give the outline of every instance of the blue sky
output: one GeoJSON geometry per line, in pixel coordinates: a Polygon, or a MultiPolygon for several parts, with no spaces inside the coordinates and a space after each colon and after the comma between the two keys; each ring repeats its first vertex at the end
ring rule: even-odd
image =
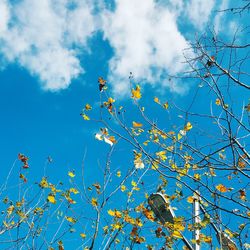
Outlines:
{"type": "MultiPolygon", "coordinates": [[[[94,139],[94,134],[98,132],[99,126],[90,122],[83,121],[80,114],[85,104],[90,103],[94,108],[98,108],[99,94],[97,78],[101,76],[108,80],[110,94],[125,107],[131,105],[128,74],[133,71],[134,78],[133,83],[142,85],[146,100],[145,106],[149,116],[161,123],[165,129],[171,129],[174,124],[181,126],[185,124],[185,119],[174,117],[165,125],[165,115],[169,120],[170,111],[163,113],[153,102],[153,97],[157,96],[161,99],[172,103],[177,102],[185,109],[189,105],[198,88],[198,97],[192,109],[201,112],[209,112],[209,107],[205,105],[210,92],[200,88],[191,80],[169,80],[169,75],[178,75],[189,68],[184,63],[183,54],[190,56],[194,55],[194,51],[186,50],[197,34],[204,32],[209,25],[225,39],[230,40],[236,28],[241,25],[237,17],[228,20],[214,10],[227,8],[230,4],[229,0],[208,1],[192,0],[188,1],[174,0],[165,1],[143,0],[116,0],[112,4],[99,1],[82,1],[78,0],[36,1],[30,0],[16,1],[0,0],[0,59],[1,63],[0,80],[0,107],[1,121],[0,125],[1,171],[0,182],[4,180],[19,152],[30,157],[30,179],[37,182],[36,176],[42,176],[48,155],[52,157],[53,162],[47,166],[46,174],[56,182],[60,180],[68,181],[67,170],[79,170],[85,154],[86,178],[93,182],[93,175],[99,171],[98,162],[104,162],[109,146],[94,139]],[[231,33],[225,32],[230,29],[231,33]]],[[[132,150],[121,143],[113,162],[117,169],[126,170],[126,164],[131,163],[132,150]]],[[[129,122],[137,118],[136,112],[129,111],[129,122]]],[[[199,121],[193,121],[194,126],[199,121]]],[[[102,177],[96,174],[97,179],[102,177]]],[[[10,182],[15,182],[14,177],[10,182]]]]}

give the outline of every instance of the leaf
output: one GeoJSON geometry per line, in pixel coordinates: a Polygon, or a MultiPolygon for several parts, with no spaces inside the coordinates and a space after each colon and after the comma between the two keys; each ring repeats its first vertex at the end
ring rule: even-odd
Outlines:
{"type": "Polygon", "coordinates": [[[75,223],[78,221],[76,219],[72,217],[67,216],[65,217],[68,222],[69,220],[69,222],[74,224],[75,223]]]}
{"type": "Polygon", "coordinates": [[[116,175],[119,179],[121,176],[121,171],[117,171],[116,175]]]}
{"type": "Polygon", "coordinates": [[[108,214],[111,216],[115,216],[115,211],[114,211],[110,209],[109,211],[108,209],[108,214]]]}
{"type": "Polygon", "coordinates": [[[188,123],[184,126],[184,130],[186,131],[190,131],[192,128],[192,124],[190,122],[186,122],[188,123]]]}
{"type": "Polygon", "coordinates": [[[44,176],[39,184],[40,187],[43,188],[48,188],[49,186],[46,176],[45,178],[44,176]]]}
{"type": "Polygon", "coordinates": [[[85,110],[88,111],[92,109],[92,108],[90,104],[86,104],[85,106],[85,110]]]}
{"type": "Polygon", "coordinates": [[[132,89],[131,93],[132,91],[132,98],[136,99],[140,99],[141,97],[140,87],[138,84],[135,89],[132,89]]]}
{"type": "Polygon", "coordinates": [[[96,133],[95,136],[96,139],[101,141],[102,139],[103,141],[103,135],[99,133],[96,133]]]}
{"type": "Polygon", "coordinates": [[[132,124],[134,128],[142,127],[143,125],[144,124],[140,123],[133,121],[132,124]]]}
{"type": "Polygon", "coordinates": [[[69,171],[68,174],[69,177],[74,178],[75,176],[75,175],[74,171],[69,171]]]}
{"type": "Polygon", "coordinates": [[[168,109],[169,105],[167,101],[166,103],[163,104],[163,107],[164,109],[168,109]]]}
{"type": "Polygon", "coordinates": [[[96,198],[92,198],[91,201],[91,205],[95,207],[97,207],[98,203],[96,198]]]}
{"type": "Polygon", "coordinates": [[[70,187],[69,192],[76,194],[80,193],[79,192],[76,188],[71,188],[70,187]]]}
{"type": "Polygon", "coordinates": [[[165,150],[161,151],[160,151],[156,153],[156,157],[157,156],[163,161],[165,161],[167,159],[166,152],[165,150]]]}
{"type": "Polygon", "coordinates": [[[194,174],[194,177],[196,180],[200,180],[201,178],[200,174],[194,174]]]}
{"type": "Polygon", "coordinates": [[[176,230],[174,231],[173,231],[172,235],[173,237],[182,239],[183,238],[180,232],[176,230]]]}
{"type": "Polygon", "coordinates": [[[218,184],[216,187],[217,190],[223,193],[228,191],[228,189],[222,184],[218,184]]]}
{"type": "Polygon", "coordinates": [[[47,201],[53,204],[56,204],[56,200],[54,195],[49,194],[47,198],[47,201]]]}
{"type": "Polygon", "coordinates": [[[154,102],[158,103],[159,105],[160,103],[160,101],[158,97],[154,97],[154,102]]]}
{"type": "Polygon", "coordinates": [[[220,106],[221,104],[221,103],[220,99],[217,98],[215,102],[216,105],[220,106]]]}
{"type": "Polygon", "coordinates": [[[80,115],[82,116],[84,120],[90,120],[89,116],[87,116],[87,115],[83,113],[83,114],[80,115]]]}
{"type": "Polygon", "coordinates": [[[193,196],[189,196],[187,199],[188,204],[189,203],[193,203],[194,201],[194,197],[193,196]]]}
{"type": "Polygon", "coordinates": [[[132,180],[131,183],[132,186],[135,187],[137,186],[137,183],[136,182],[132,180]]]}
{"type": "Polygon", "coordinates": [[[121,185],[121,190],[123,193],[126,189],[126,186],[125,185],[121,185]]]}
{"type": "Polygon", "coordinates": [[[86,234],[82,233],[80,235],[83,239],[86,238],[86,234]]]}
{"type": "Polygon", "coordinates": [[[108,138],[104,136],[104,142],[110,145],[111,146],[113,146],[114,142],[108,138]]]}

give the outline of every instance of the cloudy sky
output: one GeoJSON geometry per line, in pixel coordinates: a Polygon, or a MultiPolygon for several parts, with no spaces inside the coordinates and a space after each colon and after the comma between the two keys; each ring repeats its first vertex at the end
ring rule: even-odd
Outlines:
{"type": "MultiPolygon", "coordinates": [[[[88,64],[85,55],[91,56],[97,50],[106,57],[104,63],[108,64],[107,78],[114,87],[114,91],[128,91],[127,77],[130,71],[134,72],[137,80],[152,84],[162,84],[175,92],[183,93],[188,88],[177,83],[171,87],[166,81],[166,74],[178,74],[187,68],[184,62],[185,50],[190,47],[190,43],[194,40],[196,33],[204,32],[208,24],[217,31],[228,30],[217,10],[228,8],[229,0],[211,0],[207,1],[197,0],[184,1],[180,0],[157,1],[153,0],[131,0],[103,1],[71,0],[50,0],[36,1],[28,0],[16,1],[0,0],[0,41],[1,67],[3,71],[7,69],[9,65],[16,65],[28,71],[36,80],[36,84],[40,84],[42,89],[50,91],[58,91],[68,88],[75,79],[84,78],[88,64]],[[110,47],[111,52],[105,50],[103,43],[107,43],[110,47]],[[99,42],[94,39],[98,34],[100,38],[99,42]]],[[[233,25],[228,21],[226,25],[233,25]]]]}
{"type": "MultiPolygon", "coordinates": [[[[99,130],[98,125],[83,120],[80,114],[86,103],[90,103],[97,111],[100,94],[97,80],[100,75],[107,80],[110,93],[117,103],[131,106],[129,74],[133,72],[133,83],[142,86],[142,92],[146,99],[152,100],[156,94],[160,99],[177,101],[186,109],[195,94],[193,82],[187,79],[171,78],[189,70],[184,58],[194,57],[196,52],[191,49],[191,44],[209,29],[214,31],[226,40],[230,41],[237,28],[242,27],[236,15],[227,20],[220,10],[229,8],[235,2],[231,0],[94,0],[0,0],[0,142],[1,167],[0,184],[4,181],[17,157],[18,153],[23,153],[30,157],[30,168],[26,177],[37,181],[36,177],[42,175],[49,155],[53,160],[46,174],[56,181],[68,179],[67,170],[80,170],[83,160],[86,166],[86,179],[93,179],[93,174],[104,161],[110,146],[95,140],[95,135],[99,130]]],[[[131,162],[132,151],[122,144],[115,152],[118,156],[114,161],[117,168],[126,170],[125,162],[131,162]]],[[[165,127],[178,123],[178,114],[171,118],[168,112],[166,116],[160,116],[157,108],[152,109],[148,101],[149,115],[153,119],[162,120],[165,127]],[[169,124],[164,123],[167,117],[169,124]]],[[[204,111],[205,98],[201,98],[195,107],[198,112],[204,111]]],[[[14,183],[20,177],[14,174],[10,181],[14,183]]],[[[129,120],[137,115],[131,111],[129,120]]],[[[203,97],[208,93],[203,92],[203,97]]]]}

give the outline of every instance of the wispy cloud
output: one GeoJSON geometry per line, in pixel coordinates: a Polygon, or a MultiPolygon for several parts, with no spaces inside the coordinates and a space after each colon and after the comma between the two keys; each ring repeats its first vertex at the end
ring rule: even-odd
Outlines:
{"type": "MultiPolygon", "coordinates": [[[[114,12],[107,11],[103,13],[103,29],[105,38],[109,41],[114,50],[114,56],[110,62],[110,74],[109,79],[113,84],[116,92],[122,93],[127,91],[128,87],[128,78],[129,72],[134,72],[136,79],[148,82],[152,84],[159,83],[166,72],[170,74],[177,74],[187,67],[183,63],[184,59],[183,54],[183,50],[189,46],[188,42],[178,29],[176,11],[171,11],[170,5],[164,5],[151,0],[116,0],[116,8],[114,12]]],[[[165,85],[173,88],[172,91],[182,91],[173,84],[169,85],[165,85]]]]}
{"type": "Polygon", "coordinates": [[[190,0],[187,4],[185,9],[186,13],[188,16],[188,20],[198,29],[202,29],[208,23],[209,19],[209,18],[216,3],[216,0],[210,0],[206,1],[202,0],[190,0]]]}
{"type": "Polygon", "coordinates": [[[75,47],[84,47],[88,38],[94,29],[94,24],[90,7],[81,0],[70,1],[71,6],[68,5],[69,1],[63,0],[45,0],[41,1],[27,0],[21,1],[16,4],[11,4],[6,1],[1,0],[0,8],[5,14],[1,15],[0,38],[0,50],[8,62],[17,62],[22,66],[26,68],[33,74],[40,77],[42,84],[45,89],[54,90],[63,89],[68,87],[73,78],[77,77],[84,70],[80,64],[75,47]]]}

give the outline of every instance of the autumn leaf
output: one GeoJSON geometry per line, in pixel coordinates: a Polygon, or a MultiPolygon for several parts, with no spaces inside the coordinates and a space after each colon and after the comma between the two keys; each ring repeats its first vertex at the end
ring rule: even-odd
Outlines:
{"type": "Polygon", "coordinates": [[[136,99],[140,99],[141,97],[140,87],[138,84],[135,89],[132,89],[131,93],[132,91],[132,98],[136,99]]]}
{"type": "Polygon", "coordinates": [[[167,101],[166,103],[163,104],[163,107],[164,109],[168,109],[169,105],[167,101]]]}
{"type": "Polygon", "coordinates": [[[154,97],[154,102],[157,102],[155,103],[160,104],[160,101],[158,97],[154,97]]]}
{"type": "Polygon", "coordinates": [[[142,125],[144,124],[133,121],[132,124],[134,128],[138,128],[144,126],[142,125]]]}
{"type": "Polygon", "coordinates": [[[75,176],[75,175],[74,171],[69,171],[68,174],[69,177],[74,178],[75,176]]]}
{"type": "Polygon", "coordinates": [[[180,232],[176,230],[174,231],[173,231],[172,235],[173,237],[182,239],[183,238],[180,232]]]}
{"type": "Polygon", "coordinates": [[[84,120],[90,120],[90,117],[83,113],[80,115],[82,116],[84,120]]]}
{"type": "Polygon", "coordinates": [[[217,98],[215,102],[216,105],[220,106],[221,104],[221,103],[220,99],[217,98]]]}
{"type": "Polygon", "coordinates": [[[40,187],[43,188],[48,188],[49,186],[47,179],[48,178],[43,177],[40,183],[39,184],[40,187]]]}
{"type": "Polygon", "coordinates": [[[193,203],[194,201],[194,197],[193,196],[189,196],[187,199],[188,204],[189,203],[193,203]]]}
{"type": "Polygon", "coordinates": [[[76,188],[71,188],[70,187],[69,192],[76,194],[80,193],[79,192],[76,188]]]}
{"type": "Polygon", "coordinates": [[[227,192],[229,190],[222,184],[218,184],[216,187],[217,190],[223,193],[223,192],[227,192]]]}
{"type": "Polygon", "coordinates": [[[91,205],[95,207],[97,207],[98,203],[96,198],[92,198],[91,201],[91,205]]]}
{"type": "Polygon", "coordinates": [[[77,222],[77,220],[76,219],[72,217],[66,216],[65,219],[71,223],[73,223],[73,224],[77,222]]]}
{"type": "Polygon", "coordinates": [[[56,204],[56,201],[55,196],[50,194],[49,196],[48,194],[47,201],[53,204],[56,204]]]}
{"type": "Polygon", "coordinates": [[[90,104],[86,104],[85,106],[85,110],[88,111],[92,109],[92,108],[90,104]]]}
{"type": "Polygon", "coordinates": [[[126,186],[125,185],[121,185],[121,190],[123,193],[126,189],[126,186]]]}
{"type": "Polygon", "coordinates": [[[84,240],[86,238],[86,234],[82,233],[80,235],[84,240]]]}
{"type": "Polygon", "coordinates": [[[119,179],[121,176],[121,171],[117,171],[116,175],[119,179]]]}
{"type": "Polygon", "coordinates": [[[163,161],[165,161],[167,159],[166,152],[165,150],[161,151],[160,151],[156,153],[156,157],[157,156],[163,161]]]}
{"type": "Polygon", "coordinates": [[[192,124],[190,122],[186,122],[188,123],[184,126],[184,130],[186,131],[190,131],[192,128],[192,124]]]}

